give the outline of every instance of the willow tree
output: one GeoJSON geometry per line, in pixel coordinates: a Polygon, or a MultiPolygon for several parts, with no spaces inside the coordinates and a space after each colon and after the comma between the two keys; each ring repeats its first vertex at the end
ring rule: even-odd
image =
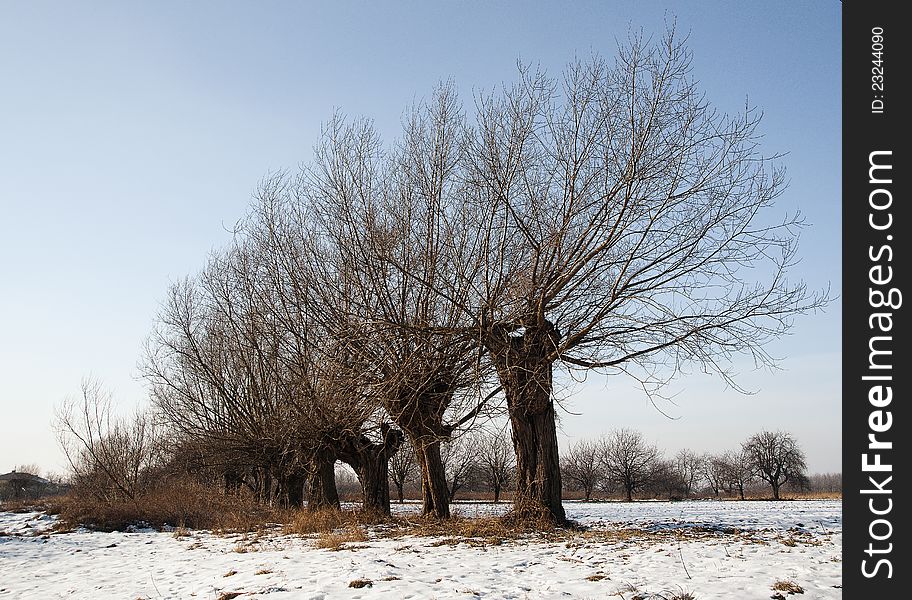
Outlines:
{"type": "Polygon", "coordinates": [[[466,207],[474,214],[478,270],[474,284],[482,301],[464,308],[475,317],[478,337],[494,364],[506,396],[517,463],[516,510],[564,520],[552,384],[555,367],[633,374],[648,386],[666,381],[688,364],[731,378],[729,367],[734,356],[746,354],[762,365],[774,363],[764,346],[788,331],[795,315],[822,307],[827,298],[809,292],[803,282],[790,282],[786,276],[795,259],[799,216],[772,221],[768,211],[784,189],[784,172],[759,151],[760,114],[751,108],[731,117],[714,110],[691,77],[691,54],[671,31],[658,42],[633,35],[613,62],[598,57],[570,63],[559,80],[521,67],[518,83],[478,98],[473,132],[465,155],[466,207]]]}
{"type": "Polygon", "coordinates": [[[143,369],[152,386],[152,398],[171,426],[186,438],[196,440],[218,459],[227,474],[237,475],[256,466],[276,476],[287,504],[302,505],[305,485],[309,491],[309,509],[340,505],[335,487],[334,468],[337,452],[357,441],[374,410],[350,396],[338,394],[341,384],[335,363],[324,360],[327,351],[308,340],[327,343],[328,337],[317,335],[300,306],[290,312],[277,292],[272,259],[253,238],[240,235],[229,249],[213,256],[200,275],[172,286],[150,339],[143,369]]]}
{"type": "Polygon", "coordinates": [[[478,392],[486,382],[484,364],[468,318],[463,309],[474,276],[471,261],[465,260],[468,228],[454,227],[449,218],[470,216],[449,209],[461,158],[464,118],[451,88],[443,86],[429,103],[416,106],[407,122],[404,136],[392,150],[385,153],[371,123],[334,118],[326,127],[313,164],[264,195],[286,207],[271,220],[282,224],[275,229],[285,232],[277,252],[290,257],[289,272],[310,282],[308,303],[320,309],[314,313],[324,329],[340,343],[352,382],[358,393],[376,403],[409,438],[421,470],[424,514],[448,518],[450,499],[439,445],[459,426],[478,416],[478,392]],[[456,299],[437,293],[445,287],[456,299]]]}

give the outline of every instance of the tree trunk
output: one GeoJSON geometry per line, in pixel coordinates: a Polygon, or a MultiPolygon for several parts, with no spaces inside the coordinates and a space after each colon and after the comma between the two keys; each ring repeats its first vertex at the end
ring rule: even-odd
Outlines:
{"type": "Polygon", "coordinates": [[[779,494],[780,484],[777,482],[772,480],[771,485],[773,493],[773,499],[775,500],[779,500],[780,498],[780,492],[779,494]]]}
{"type": "Polygon", "coordinates": [[[399,505],[404,503],[404,483],[397,481],[393,483],[395,483],[397,489],[398,501],[399,505]]]}
{"type": "Polygon", "coordinates": [[[440,444],[439,440],[423,437],[418,439],[413,439],[413,443],[416,449],[416,457],[422,472],[421,483],[422,487],[423,515],[439,518],[450,518],[449,506],[450,500],[448,485],[446,479],[446,474],[440,452],[440,444]]]}
{"type": "Polygon", "coordinates": [[[552,362],[549,357],[559,337],[549,322],[540,327],[528,328],[519,335],[515,332],[505,332],[498,345],[492,348],[492,355],[506,398],[512,429],[517,479],[514,500],[514,512],[521,517],[543,517],[562,523],[567,520],[561,499],[561,479],[556,428],[556,416],[552,397],[552,362]]]}
{"type": "Polygon", "coordinates": [[[236,495],[240,490],[243,479],[242,475],[238,471],[231,469],[226,469],[223,476],[224,480],[224,490],[226,495],[236,495]]]}
{"type": "Polygon", "coordinates": [[[328,451],[317,454],[312,460],[310,473],[308,475],[308,503],[307,508],[310,512],[329,508],[339,509],[340,505],[335,478],[335,453],[328,451]]]}
{"type": "Polygon", "coordinates": [[[401,432],[391,428],[386,424],[381,424],[383,442],[375,444],[363,435],[346,440],[338,453],[339,457],[353,468],[357,473],[362,490],[362,511],[391,515],[389,484],[389,459],[399,448],[403,437],[401,432]]]}
{"type": "Polygon", "coordinates": [[[632,502],[632,487],[630,486],[625,486],[626,494],[626,499],[628,502],[632,502]]]}
{"type": "Polygon", "coordinates": [[[499,503],[501,491],[500,485],[495,485],[493,489],[494,495],[494,502],[495,504],[499,503]]]}
{"type": "Polygon", "coordinates": [[[286,507],[299,507],[303,506],[304,496],[304,485],[306,477],[304,473],[296,472],[283,478],[283,494],[286,507]]]}
{"type": "Polygon", "coordinates": [[[258,469],[257,486],[257,499],[260,504],[267,505],[271,504],[273,483],[270,470],[266,467],[261,467],[258,469]]]}

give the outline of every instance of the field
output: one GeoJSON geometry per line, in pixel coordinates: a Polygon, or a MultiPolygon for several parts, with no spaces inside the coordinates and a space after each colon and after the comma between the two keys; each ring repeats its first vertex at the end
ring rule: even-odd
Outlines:
{"type": "MultiPolygon", "coordinates": [[[[196,598],[218,600],[249,598],[325,600],[337,598],[432,599],[436,598],[685,600],[786,598],[803,592],[806,599],[841,598],[841,502],[832,500],[798,500],[781,502],[725,501],[566,503],[568,516],[582,525],[582,529],[527,536],[495,536],[478,528],[476,534],[458,534],[381,526],[341,530],[334,534],[296,535],[278,526],[251,533],[228,534],[178,529],[159,531],[148,529],[108,533],[79,530],[55,533],[56,518],[42,513],[0,513],[0,598],[196,598]]],[[[457,514],[481,522],[507,507],[478,503],[457,503],[457,514]]],[[[412,522],[416,504],[394,505],[401,522],[412,522]]]]}

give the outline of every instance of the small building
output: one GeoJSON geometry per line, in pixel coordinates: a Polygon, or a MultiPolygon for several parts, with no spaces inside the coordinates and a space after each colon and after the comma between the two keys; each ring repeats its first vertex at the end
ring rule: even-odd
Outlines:
{"type": "Polygon", "coordinates": [[[18,472],[14,469],[12,472],[0,475],[0,499],[14,500],[30,498],[36,498],[46,494],[49,487],[51,487],[51,482],[41,477],[25,472],[18,472]]]}

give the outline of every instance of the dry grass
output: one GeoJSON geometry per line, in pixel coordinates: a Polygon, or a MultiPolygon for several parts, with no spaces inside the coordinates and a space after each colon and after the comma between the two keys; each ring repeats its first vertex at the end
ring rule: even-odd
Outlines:
{"type": "Polygon", "coordinates": [[[788,580],[779,580],[774,583],[771,589],[780,592],[784,592],[790,595],[797,594],[804,594],[804,589],[794,581],[788,580]]]}
{"type": "Polygon", "coordinates": [[[357,513],[350,511],[343,511],[331,509],[325,509],[317,511],[300,510],[295,513],[290,521],[285,524],[283,529],[286,534],[301,535],[308,535],[331,532],[342,527],[358,524],[357,513]]]}
{"type": "Polygon", "coordinates": [[[368,537],[366,533],[362,527],[355,527],[337,532],[328,532],[322,533],[315,543],[315,548],[337,551],[348,548],[347,544],[367,541],[368,537]]]}
{"type": "Polygon", "coordinates": [[[373,584],[371,580],[363,579],[356,579],[349,583],[348,587],[353,588],[357,588],[372,587],[373,584]]]}
{"type": "Polygon", "coordinates": [[[252,499],[242,496],[232,496],[214,493],[211,488],[190,481],[173,481],[134,499],[127,499],[111,502],[102,501],[87,495],[74,493],[52,500],[46,510],[52,514],[59,514],[64,527],[80,525],[103,531],[123,530],[130,526],[148,526],[160,528],[166,525],[179,526],[174,537],[181,537],[187,534],[189,529],[206,529],[223,532],[245,532],[261,530],[270,523],[285,522],[289,517],[289,512],[257,504],[252,499]]]}

